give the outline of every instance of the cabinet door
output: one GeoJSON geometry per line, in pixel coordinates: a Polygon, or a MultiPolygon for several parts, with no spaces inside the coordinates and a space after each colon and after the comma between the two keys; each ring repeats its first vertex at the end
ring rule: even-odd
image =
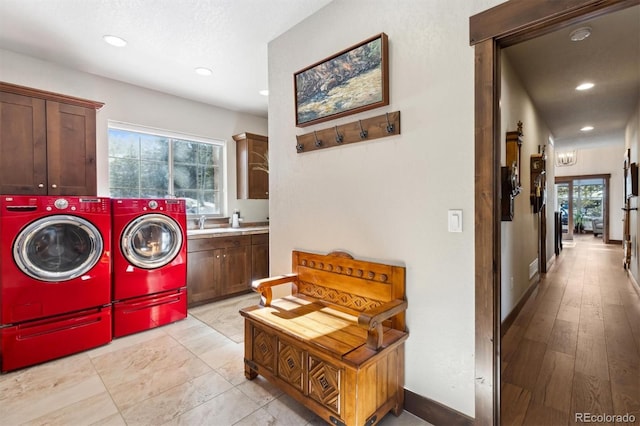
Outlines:
{"type": "Polygon", "coordinates": [[[47,131],[48,194],[53,195],[96,195],[96,115],[95,110],[51,101],[46,101],[47,131]]]}
{"type": "Polygon", "coordinates": [[[249,151],[248,155],[249,161],[248,174],[249,188],[249,199],[268,199],[269,183],[269,174],[262,170],[256,169],[256,165],[262,165],[268,154],[268,142],[266,141],[254,139],[249,139],[249,151]]]}
{"type": "Polygon", "coordinates": [[[216,298],[222,295],[222,289],[219,284],[217,276],[220,274],[222,254],[222,249],[190,252],[187,255],[187,298],[189,306],[208,301],[216,298]]]}
{"type": "Polygon", "coordinates": [[[265,244],[257,244],[252,246],[252,280],[254,280],[269,277],[269,244],[267,243],[265,244]]]}
{"type": "Polygon", "coordinates": [[[45,100],[0,91],[0,194],[23,194],[46,195],[47,191],[46,179],[47,169],[46,125],[45,100]]]}
{"type": "Polygon", "coordinates": [[[238,134],[232,137],[236,142],[236,157],[237,199],[268,199],[269,182],[268,165],[267,159],[268,155],[268,137],[249,133],[238,134]]]}
{"type": "Polygon", "coordinates": [[[222,270],[221,280],[223,280],[222,286],[224,290],[225,295],[249,290],[251,287],[251,245],[233,247],[223,249],[222,270]]]}

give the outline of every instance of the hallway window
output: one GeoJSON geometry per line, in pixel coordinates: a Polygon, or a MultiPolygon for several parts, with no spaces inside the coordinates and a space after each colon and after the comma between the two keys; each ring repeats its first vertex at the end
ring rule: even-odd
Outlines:
{"type": "Polygon", "coordinates": [[[556,176],[556,204],[560,212],[562,224],[562,232],[571,240],[573,233],[592,232],[596,235],[604,234],[608,215],[608,185],[609,175],[591,175],[589,176],[578,176],[568,177],[556,176]]]}
{"type": "Polygon", "coordinates": [[[573,193],[574,197],[574,205],[576,210],[576,214],[582,215],[584,226],[584,230],[592,231],[592,224],[594,219],[603,220],[603,204],[604,184],[603,179],[585,179],[583,180],[575,180],[573,193]]]}

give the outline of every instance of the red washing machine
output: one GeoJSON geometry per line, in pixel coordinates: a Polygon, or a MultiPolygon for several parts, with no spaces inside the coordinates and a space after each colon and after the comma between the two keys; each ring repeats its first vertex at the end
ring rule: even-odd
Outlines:
{"type": "Polygon", "coordinates": [[[119,337],[145,330],[186,318],[187,314],[186,265],[186,207],[184,199],[112,199],[112,222],[114,254],[113,263],[113,277],[114,337],[119,337]]]}
{"type": "Polygon", "coordinates": [[[2,195],[0,199],[0,365],[2,371],[8,371],[89,349],[111,341],[111,265],[110,200],[106,198],[86,197],[2,195]]]}

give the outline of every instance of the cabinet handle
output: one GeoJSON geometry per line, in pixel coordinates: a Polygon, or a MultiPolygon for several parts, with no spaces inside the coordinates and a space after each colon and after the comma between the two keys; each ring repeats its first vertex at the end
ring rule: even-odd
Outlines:
{"type": "Polygon", "coordinates": [[[51,187],[53,188],[57,188],[57,185],[56,184],[52,184],[51,187]]]}
{"type": "Polygon", "coordinates": [[[218,255],[215,257],[219,259],[220,257],[220,255],[218,255]]]}
{"type": "Polygon", "coordinates": [[[44,188],[44,184],[43,183],[39,183],[41,184],[38,184],[38,188],[44,188]]]}

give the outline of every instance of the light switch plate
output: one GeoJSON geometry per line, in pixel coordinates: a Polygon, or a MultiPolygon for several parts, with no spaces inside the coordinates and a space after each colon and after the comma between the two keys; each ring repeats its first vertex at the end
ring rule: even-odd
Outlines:
{"type": "Polygon", "coordinates": [[[462,210],[448,210],[448,232],[462,232],[462,221],[463,217],[462,214],[462,210]]]}

